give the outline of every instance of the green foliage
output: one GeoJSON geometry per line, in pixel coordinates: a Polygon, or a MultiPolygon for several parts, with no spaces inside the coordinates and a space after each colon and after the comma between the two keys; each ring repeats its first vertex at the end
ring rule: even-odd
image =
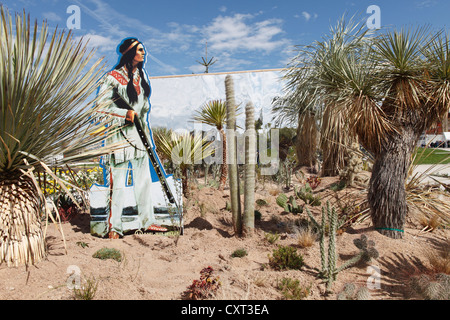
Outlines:
{"type": "Polygon", "coordinates": [[[299,206],[293,196],[287,197],[287,195],[282,193],[277,197],[276,202],[279,206],[283,208],[285,212],[293,213],[295,215],[299,214],[303,212],[303,207],[299,206]]]}
{"type": "Polygon", "coordinates": [[[89,247],[89,245],[85,242],[80,241],[76,243],[77,245],[83,248],[89,247]]]}
{"type": "Polygon", "coordinates": [[[298,254],[295,248],[288,246],[279,246],[278,248],[273,250],[272,257],[269,257],[269,264],[273,269],[280,270],[288,270],[292,269],[296,270],[300,270],[304,264],[302,255],[298,254]]]}
{"type": "Polygon", "coordinates": [[[241,258],[248,255],[247,251],[244,249],[238,249],[234,251],[231,255],[232,257],[236,257],[241,258]]]}
{"type": "Polygon", "coordinates": [[[93,300],[98,288],[98,281],[95,280],[95,278],[89,278],[91,279],[86,279],[86,282],[79,288],[74,288],[73,292],[75,301],[76,300],[93,300]]]}
{"type": "Polygon", "coordinates": [[[308,288],[301,288],[299,280],[294,280],[290,278],[283,278],[278,284],[278,288],[282,293],[285,298],[289,300],[302,300],[308,297],[310,293],[310,287],[308,288]]]}
{"type": "Polygon", "coordinates": [[[213,277],[214,271],[212,267],[208,266],[208,267],[201,270],[200,275],[201,275],[199,280],[194,280],[193,282],[182,295],[183,298],[189,300],[198,300],[205,299],[213,297],[219,288],[220,288],[221,284],[219,277],[213,277]]]}
{"type": "Polygon", "coordinates": [[[278,233],[276,233],[274,234],[269,232],[265,234],[265,238],[270,244],[274,244],[278,241],[280,237],[278,233]]]}
{"type": "Polygon", "coordinates": [[[102,248],[94,253],[92,257],[97,258],[103,260],[111,259],[117,261],[117,262],[121,262],[123,258],[121,253],[119,250],[112,248],[102,248]]]}
{"type": "Polygon", "coordinates": [[[257,206],[261,207],[266,206],[268,206],[268,202],[266,200],[262,199],[258,199],[254,202],[256,202],[257,206]]]}
{"type": "Polygon", "coordinates": [[[304,201],[306,205],[316,206],[320,206],[321,205],[321,201],[319,196],[314,196],[312,187],[311,187],[309,183],[306,183],[305,186],[299,189],[295,189],[295,195],[300,199],[304,201]]]}

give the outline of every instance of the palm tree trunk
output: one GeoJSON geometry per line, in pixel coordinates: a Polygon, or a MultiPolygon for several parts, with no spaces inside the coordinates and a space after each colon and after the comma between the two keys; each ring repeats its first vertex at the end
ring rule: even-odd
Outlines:
{"type": "Polygon", "coordinates": [[[17,267],[21,265],[32,265],[42,260],[46,256],[45,247],[45,241],[40,220],[40,207],[39,196],[35,186],[31,179],[23,175],[16,179],[0,177],[0,264],[6,263],[8,267],[13,266],[17,267]]]}
{"type": "Polygon", "coordinates": [[[445,112],[442,123],[442,126],[443,132],[448,132],[449,130],[449,121],[448,117],[449,113],[447,112],[445,112]]]}
{"type": "Polygon", "coordinates": [[[314,114],[310,112],[307,112],[300,115],[299,114],[299,118],[297,132],[296,145],[297,165],[300,166],[314,167],[317,161],[316,156],[318,136],[318,131],[316,123],[314,114]]]}
{"type": "Polygon", "coordinates": [[[411,156],[417,141],[418,136],[412,128],[405,128],[401,134],[394,134],[385,145],[382,152],[377,156],[373,168],[369,188],[368,198],[371,209],[371,215],[374,226],[378,232],[388,237],[400,240],[403,236],[404,225],[408,211],[406,199],[405,181],[406,181],[411,161],[411,156]]]}
{"type": "Polygon", "coordinates": [[[226,135],[223,129],[219,130],[223,144],[222,142],[223,149],[222,147],[222,156],[221,173],[219,185],[219,190],[223,190],[226,184],[228,174],[227,155],[227,146],[226,135]]]}
{"type": "Polygon", "coordinates": [[[333,106],[328,106],[323,116],[321,134],[320,136],[321,140],[321,148],[323,153],[322,176],[335,176],[339,175],[339,171],[343,169],[346,165],[345,157],[347,150],[347,146],[350,146],[349,140],[351,139],[350,134],[346,128],[344,116],[342,113],[333,111],[333,106]]]}

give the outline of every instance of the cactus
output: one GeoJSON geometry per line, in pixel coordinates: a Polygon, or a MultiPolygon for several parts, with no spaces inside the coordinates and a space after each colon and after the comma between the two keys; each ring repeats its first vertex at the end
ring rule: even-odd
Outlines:
{"type": "Polygon", "coordinates": [[[298,205],[294,197],[292,195],[288,198],[286,194],[281,194],[277,197],[276,201],[279,206],[283,208],[285,212],[296,214],[294,215],[299,214],[303,212],[303,207],[298,205]]]}
{"type": "Polygon", "coordinates": [[[369,291],[366,287],[361,287],[357,288],[356,284],[351,283],[347,283],[344,287],[343,291],[338,294],[337,296],[337,300],[369,300],[371,299],[371,295],[369,291]]]}
{"type": "Polygon", "coordinates": [[[366,235],[361,235],[361,239],[355,239],[354,242],[355,246],[361,251],[341,266],[337,267],[336,262],[337,258],[336,249],[336,232],[338,228],[338,215],[335,208],[330,206],[329,200],[327,202],[326,213],[324,207],[322,207],[322,218],[320,226],[307,207],[306,211],[313,224],[316,226],[319,231],[320,238],[321,268],[319,276],[327,280],[327,291],[331,292],[332,285],[335,280],[338,273],[354,265],[360,261],[368,262],[373,258],[378,258],[378,251],[374,248],[375,244],[373,241],[368,241],[366,235]],[[328,235],[329,239],[328,244],[328,255],[326,255],[325,248],[326,222],[329,222],[328,235]]]}
{"type": "Polygon", "coordinates": [[[235,133],[236,127],[236,106],[234,94],[234,83],[232,78],[229,74],[225,79],[227,115],[227,133],[228,149],[227,147],[228,156],[230,193],[233,225],[236,234],[241,234],[242,229],[241,205],[239,191],[239,184],[236,151],[236,137],[235,133]]]}
{"type": "Polygon", "coordinates": [[[442,273],[435,276],[434,281],[429,275],[422,275],[411,278],[410,286],[413,291],[424,299],[427,300],[450,300],[450,275],[442,273]]]}
{"type": "Polygon", "coordinates": [[[305,204],[313,206],[320,206],[321,204],[320,197],[315,197],[312,190],[311,186],[307,183],[306,182],[305,186],[300,189],[299,190],[295,188],[295,194],[297,197],[305,202],[305,204]]]}
{"type": "Polygon", "coordinates": [[[255,225],[255,217],[254,213],[255,209],[255,187],[256,143],[256,138],[254,114],[254,109],[253,105],[250,101],[246,106],[246,135],[248,138],[248,144],[245,145],[245,173],[244,196],[243,234],[245,235],[249,235],[253,232],[255,225]]]}
{"type": "Polygon", "coordinates": [[[282,193],[276,198],[276,203],[281,207],[283,208],[285,212],[289,212],[288,203],[288,198],[286,194],[282,193]]]}

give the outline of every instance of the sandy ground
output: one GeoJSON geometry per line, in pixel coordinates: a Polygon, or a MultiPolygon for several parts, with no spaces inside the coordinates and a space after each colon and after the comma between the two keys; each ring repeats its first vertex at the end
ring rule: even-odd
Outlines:
{"type": "MultiPolygon", "coordinates": [[[[298,235],[292,225],[301,218],[306,218],[306,214],[295,216],[284,212],[274,201],[282,188],[274,184],[265,183],[258,185],[256,199],[264,199],[269,204],[256,208],[262,213],[262,219],[256,223],[255,234],[249,238],[241,238],[234,236],[231,220],[231,213],[225,209],[229,196],[229,190],[221,191],[205,187],[194,187],[192,199],[186,200],[185,223],[185,234],[179,237],[145,234],[132,234],[118,240],[100,239],[89,234],[89,214],[82,214],[72,221],[62,225],[64,239],[56,225],[50,224],[47,231],[48,258],[34,266],[14,268],[0,267],[0,299],[51,300],[74,300],[74,292],[68,287],[78,279],[84,285],[89,278],[98,285],[94,300],[180,300],[182,294],[194,279],[199,279],[201,270],[208,266],[212,267],[222,284],[214,299],[229,300],[275,300],[284,299],[281,292],[276,285],[284,278],[298,279],[302,288],[311,288],[306,300],[321,300],[336,299],[336,295],[349,281],[362,287],[372,282],[371,299],[389,299],[400,300],[417,298],[409,294],[408,281],[412,275],[430,271],[430,267],[426,253],[449,244],[449,230],[436,230],[431,233],[420,232],[420,228],[408,223],[403,240],[393,240],[385,237],[373,230],[368,219],[347,229],[337,238],[338,266],[359,252],[352,242],[363,234],[375,242],[380,257],[369,264],[360,264],[339,273],[331,294],[325,294],[325,285],[318,275],[317,270],[320,266],[320,250],[317,240],[310,248],[301,248],[298,244],[298,235]],[[278,245],[294,247],[304,257],[305,265],[301,270],[277,271],[268,267],[269,257],[278,245]],[[105,247],[119,249],[125,257],[122,262],[92,258],[95,252],[105,247]],[[272,245],[265,239],[268,233],[279,234],[281,238],[272,245]],[[234,251],[243,248],[249,254],[241,258],[235,258],[231,256],[234,251]]],[[[324,179],[319,189],[330,185],[334,181],[324,179]]],[[[313,212],[318,215],[319,209],[315,208],[313,212]]],[[[352,190],[357,194],[361,194],[360,190],[352,190]]],[[[348,189],[341,192],[353,191],[348,189]]]]}

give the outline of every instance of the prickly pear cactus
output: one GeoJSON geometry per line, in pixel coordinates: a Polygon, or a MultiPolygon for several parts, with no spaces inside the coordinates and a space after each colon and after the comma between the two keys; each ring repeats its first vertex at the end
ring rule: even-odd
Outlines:
{"type": "Polygon", "coordinates": [[[285,193],[284,195],[283,193],[279,195],[276,200],[276,203],[281,207],[287,212],[289,212],[288,203],[288,198],[285,193]]]}

